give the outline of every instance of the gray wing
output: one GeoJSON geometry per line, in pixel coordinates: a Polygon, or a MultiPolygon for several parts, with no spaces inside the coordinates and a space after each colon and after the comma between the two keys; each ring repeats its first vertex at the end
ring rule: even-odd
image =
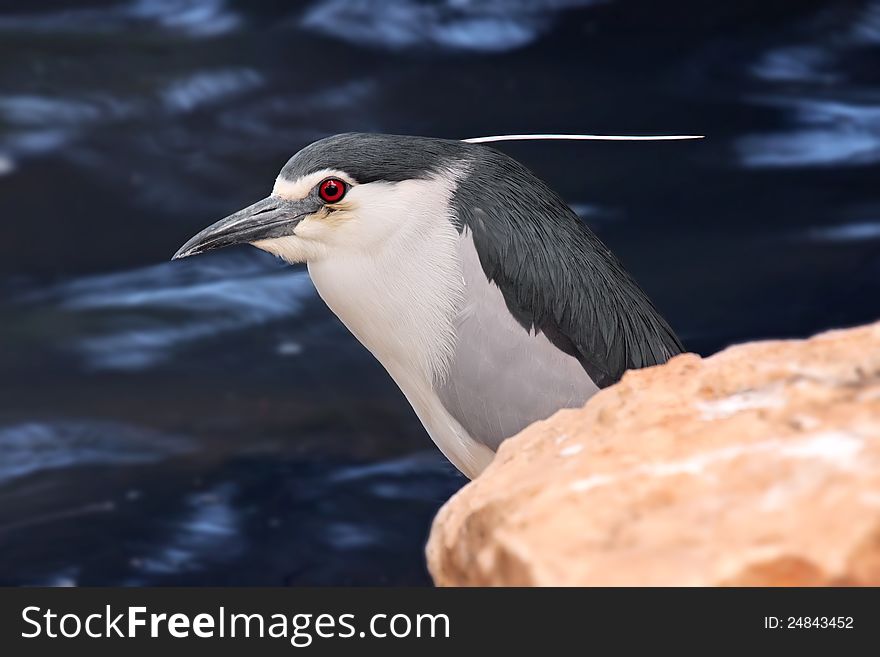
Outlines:
{"type": "Polygon", "coordinates": [[[437,386],[436,393],[446,409],[474,439],[495,450],[504,439],[515,434],[533,422],[548,417],[561,408],[580,406],[599,389],[577,359],[554,346],[543,333],[526,331],[511,314],[497,285],[488,281],[479,260],[470,231],[464,230],[458,240],[464,280],[463,307],[457,319],[455,350],[447,376],[437,386]]]}
{"type": "Polygon", "coordinates": [[[535,330],[546,336],[556,347],[578,359],[594,382],[603,388],[619,380],[625,370],[662,363],[683,350],[681,342],[645,294],[608,249],[551,189],[521,164],[493,149],[474,145],[472,165],[453,196],[454,219],[459,230],[470,229],[485,277],[499,286],[509,311],[525,330],[535,330]]]}

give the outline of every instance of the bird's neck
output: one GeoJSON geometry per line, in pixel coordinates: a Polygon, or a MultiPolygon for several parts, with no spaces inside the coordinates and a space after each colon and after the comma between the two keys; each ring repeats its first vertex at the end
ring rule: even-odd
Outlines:
{"type": "MultiPolygon", "coordinates": [[[[438,198],[436,203],[425,203],[423,197],[420,203],[412,205],[423,209],[399,221],[401,227],[374,252],[351,252],[309,263],[309,272],[322,299],[356,337],[385,367],[402,388],[434,382],[445,377],[454,349],[455,334],[454,323],[461,304],[463,283],[457,245],[459,235],[447,215],[448,198],[438,198]]],[[[427,185],[422,193],[437,193],[427,185]]]]}

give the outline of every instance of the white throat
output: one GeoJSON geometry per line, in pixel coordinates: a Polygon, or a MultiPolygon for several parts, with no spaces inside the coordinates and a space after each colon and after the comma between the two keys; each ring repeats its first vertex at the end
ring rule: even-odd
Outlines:
{"type": "Polygon", "coordinates": [[[454,346],[454,320],[461,303],[463,282],[456,247],[458,234],[450,219],[450,203],[454,182],[445,176],[429,180],[407,180],[375,191],[382,196],[382,202],[364,203],[358,221],[365,229],[386,231],[386,238],[369,251],[345,248],[308,264],[309,272],[321,297],[346,326],[382,363],[394,377],[417,378],[429,383],[445,377],[454,346]]]}
{"type": "Polygon", "coordinates": [[[459,235],[451,220],[450,207],[455,179],[449,174],[430,180],[410,180],[395,184],[392,194],[382,190],[384,204],[371,204],[376,216],[359,218],[366,226],[392,222],[397,226],[385,241],[372,252],[348,251],[309,262],[308,269],[320,296],[345,325],[382,364],[401,389],[430,435],[443,453],[466,475],[473,478],[486,467],[493,457],[493,451],[474,440],[448,412],[435,392],[437,384],[446,377],[455,348],[455,322],[463,303],[464,281],[459,253],[459,235]]]}

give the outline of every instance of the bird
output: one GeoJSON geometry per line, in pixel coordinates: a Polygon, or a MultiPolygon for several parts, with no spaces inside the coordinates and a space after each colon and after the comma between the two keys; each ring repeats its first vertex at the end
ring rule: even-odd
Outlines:
{"type": "Polygon", "coordinates": [[[190,238],[172,258],[178,259],[237,244],[249,244],[291,263],[305,263],[319,296],[363,346],[375,356],[401,390],[436,446],[470,480],[486,470],[502,441],[563,408],[581,407],[595,393],[619,380],[626,370],[661,364],[685,349],[672,328],[613,254],[555,191],[519,161],[485,144],[494,138],[463,140],[369,133],[346,133],[320,139],[301,149],[282,167],[269,196],[217,222],[190,238]]]}

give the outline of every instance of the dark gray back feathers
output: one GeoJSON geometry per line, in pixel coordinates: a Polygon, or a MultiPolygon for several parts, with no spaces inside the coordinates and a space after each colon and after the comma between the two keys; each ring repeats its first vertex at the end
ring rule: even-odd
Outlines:
{"type": "Polygon", "coordinates": [[[538,178],[517,161],[488,147],[475,147],[469,173],[461,182],[453,199],[460,230],[470,228],[484,272],[501,290],[508,308],[525,329],[542,331],[555,346],[577,358],[598,387],[605,387],[618,380],[625,370],[663,363],[685,349],[671,328],[615,257],[566,204],[538,178]]]}
{"type": "Polygon", "coordinates": [[[434,138],[348,133],[317,141],[296,154],[282,170],[282,177],[293,179],[324,168],[341,169],[361,183],[425,178],[442,169],[463,168],[464,172],[453,198],[457,230],[470,229],[485,275],[499,287],[509,310],[525,330],[542,331],[556,347],[577,358],[597,386],[604,387],[618,380],[625,370],[662,363],[684,350],[680,341],[643,292],[607,248],[553,191],[518,161],[485,146],[434,138]]]}

